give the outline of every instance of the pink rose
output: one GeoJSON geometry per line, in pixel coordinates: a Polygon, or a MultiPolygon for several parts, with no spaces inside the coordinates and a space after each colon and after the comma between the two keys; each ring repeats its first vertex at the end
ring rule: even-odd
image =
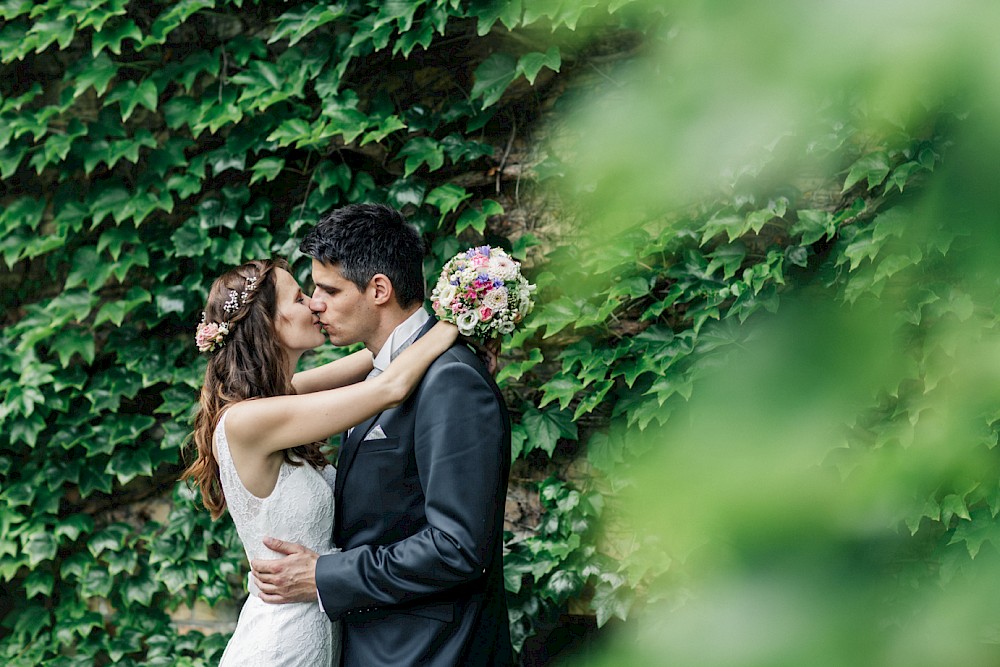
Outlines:
{"type": "Polygon", "coordinates": [[[484,306],[479,309],[480,320],[485,322],[490,320],[492,318],[493,312],[489,307],[484,306]]]}

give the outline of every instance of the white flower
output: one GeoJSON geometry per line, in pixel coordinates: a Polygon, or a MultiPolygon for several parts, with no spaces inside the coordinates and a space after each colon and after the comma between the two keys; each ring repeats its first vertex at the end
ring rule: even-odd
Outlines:
{"type": "Polygon", "coordinates": [[[489,308],[494,312],[499,311],[507,307],[508,303],[508,290],[502,286],[486,293],[483,299],[483,305],[489,308]]]}
{"type": "Polygon", "coordinates": [[[532,288],[535,286],[522,284],[518,292],[518,307],[517,312],[522,317],[529,313],[533,304],[531,298],[531,290],[527,288],[532,288]]]}
{"type": "Polygon", "coordinates": [[[488,269],[490,275],[505,281],[512,280],[518,276],[518,264],[505,255],[494,254],[489,260],[488,269]]]}
{"type": "Polygon", "coordinates": [[[466,312],[458,315],[456,321],[459,331],[463,335],[473,335],[476,327],[480,320],[478,313],[474,310],[470,310],[466,312]]]}
{"type": "Polygon", "coordinates": [[[499,333],[505,335],[513,332],[515,328],[514,322],[507,320],[503,320],[496,323],[496,328],[499,333]]]}
{"type": "Polygon", "coordinates": [[[450,305],[454,300],[458,293],[457,286],[447,283],[438,290],[437,297],[444,306],[450,305]]]}

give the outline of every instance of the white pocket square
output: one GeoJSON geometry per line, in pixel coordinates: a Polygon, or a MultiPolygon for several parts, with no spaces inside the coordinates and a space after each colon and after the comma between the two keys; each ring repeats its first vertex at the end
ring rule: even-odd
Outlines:
{"type": "Polygon", "coordinates": [[[367,433],[363,440],[366,441],[384,439],[388,438],[387,437],[380,425],[376,425],[372,430],[367,433]]]}

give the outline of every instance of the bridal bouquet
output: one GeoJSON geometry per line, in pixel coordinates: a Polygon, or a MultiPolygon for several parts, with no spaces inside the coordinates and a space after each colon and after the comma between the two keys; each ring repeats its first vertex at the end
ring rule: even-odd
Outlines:
{"type": "Polygon", "coordinates": [[[522,276],[519,263],[501,249],[488,246],[479,246],[457,255],[445,265],[431,296],[433,309],[439,319],[457,324],[461,335],[489,338],[511,333],[533,307],[531,294],[535,287],[522,276]]]}

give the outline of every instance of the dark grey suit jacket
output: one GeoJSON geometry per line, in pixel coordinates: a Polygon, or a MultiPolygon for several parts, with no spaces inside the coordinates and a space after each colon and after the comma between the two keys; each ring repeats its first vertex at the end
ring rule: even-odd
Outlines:
{"type": "MultiPolygon", "coordinates": [[[[319,558],[315,577],[325,611],[332,620],[341,620],[343,629],[342,664],[348,667],[419,665],[513,665],[503,575],[502,526],[510,462],[510,424],[507,410],[498,388],[477,355],[459,342],[434,362],[408,401],[356,427],[342,442],[336,483],[334,541],[344,552],[319,558]],[[377,423],[387,437],[364,440],[377,423]]],[[[420,334],[433,326],[433,317],[420,334]]]]}

